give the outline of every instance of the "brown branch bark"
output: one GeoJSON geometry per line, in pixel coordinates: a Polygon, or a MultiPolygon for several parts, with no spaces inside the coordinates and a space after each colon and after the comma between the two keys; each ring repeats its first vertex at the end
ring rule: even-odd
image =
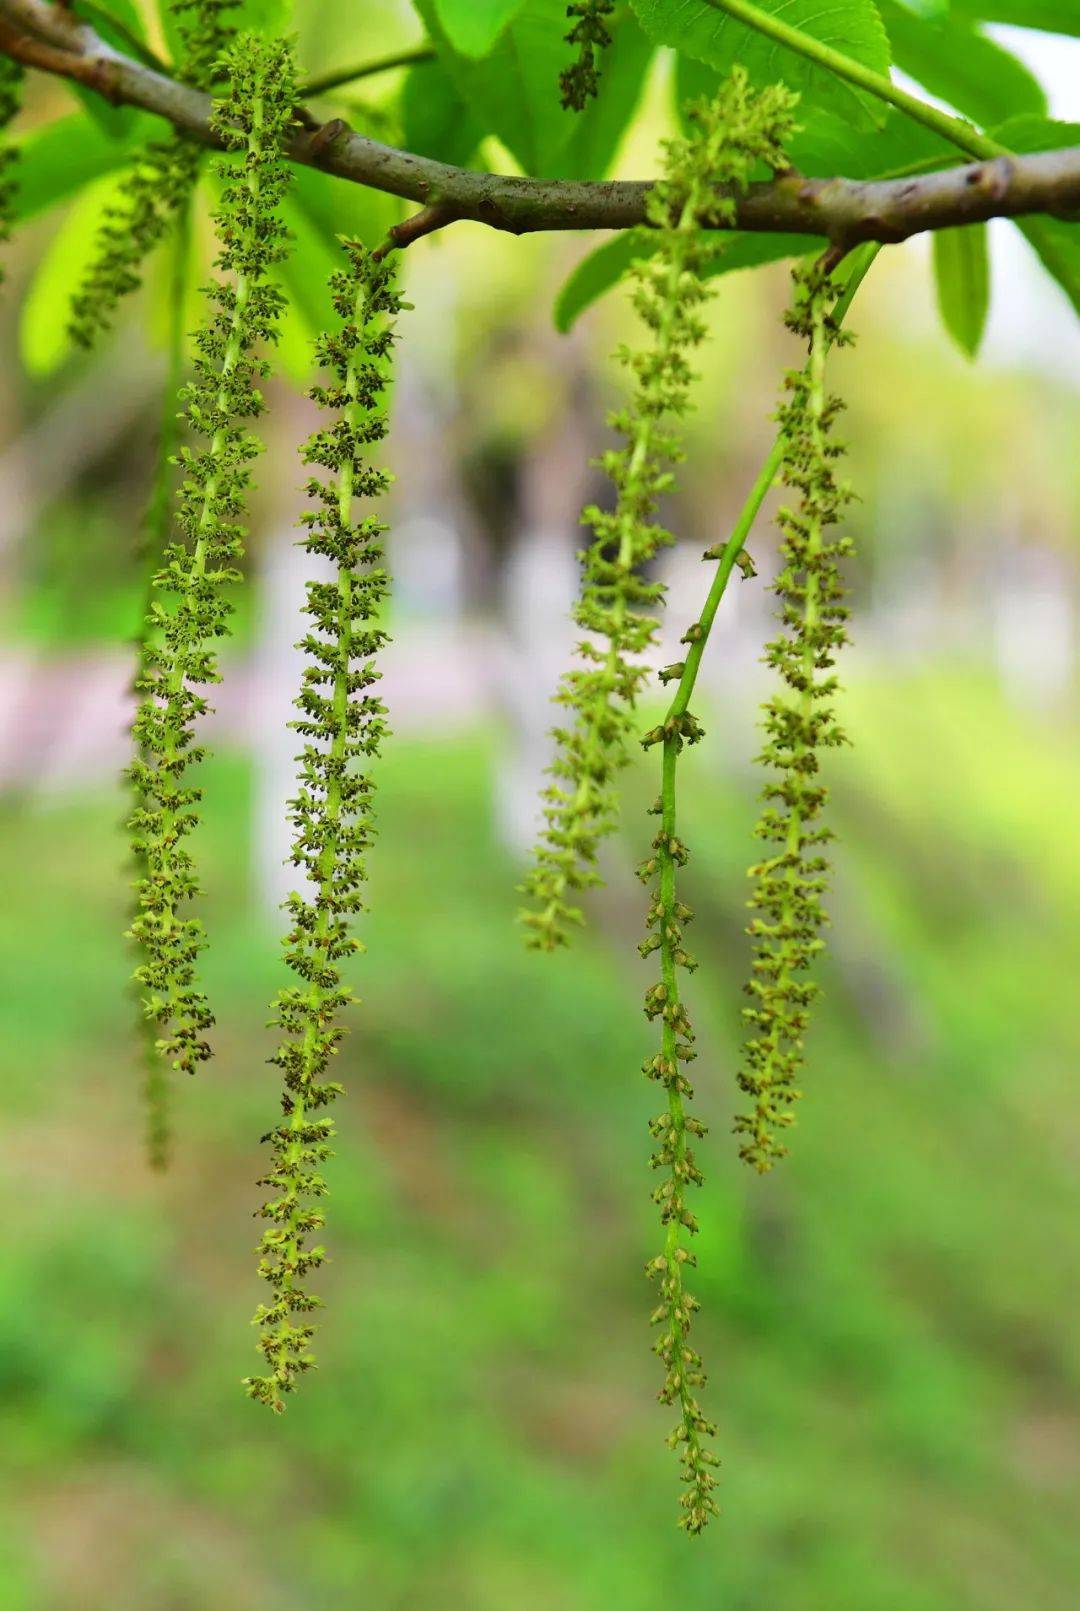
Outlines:
{"type": "MultiPolygon", "coordinates": [[[[1022,156],[1002,157],[918,176],[873,181],[781,175],[737,198],[735,228],[748,231],[798,233],[820,237],[845,250],[862,241],[899,242],[919,232],[984,221],[993,217],[1046,213],[1067,219],[1080,216],[1080,146],[1022,156]]],[[[514,177],[462,169],[403,151],[354,133],[340,119],[320,127],[309,117],[288,144],[288,156],[341,178],[421,203],[420,223],[400,226],[398,245],[454,220],[472,220],[516,234],[551,230],[623,229],[643,224],[648,181],[583,182],[514,177]]],[[[217,144],[209,126],[210,100],[206,95],[116,51],[76,17],[45,0],[0,0],[0,49],[25,65],[82,82],[115,103],[129,104],[161,116],[198,142],[217,144]]]]}

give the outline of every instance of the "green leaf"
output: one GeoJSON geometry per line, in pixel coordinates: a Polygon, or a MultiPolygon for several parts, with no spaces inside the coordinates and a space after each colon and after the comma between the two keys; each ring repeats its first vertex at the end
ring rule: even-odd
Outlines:
{"type": "MultiPolygon", "coordinates": [[[[557,100],[558,73],[564,51],[558,30],[551,35],[546,23],[554,23],[554,14],[537,26],[537,6],[533,0],[502,33],[490,55],[477,62],[457,52],[440,24],[433,0],[414,0],[446,71],[484,131],[498,137],[527,173],[540,174],[552,171],[551,165],[573,131],[557,100]]],[[[552,10],[561,9],[561,0],[554,0],[552,10]]]]}
{"type": "MultiPolygon", "coordinates": [[[[237,0],[224,14],[222,21],[226,28],[238,32],[248,30],[275,35],[290,33],[293,22],[291,0],[237,0]]],[[[177,61],[181,53],[181,40],[177,16],[168,0],[157,0],[156,8],[171,60],[177,61]]]]}
{"type": "MultiPolygon", "coordinates": [[[[558,293],[553,312],[556,329],[565,334],[585,309],[620,281],[634,260],[651,254],[654,249],[654,237],[648,229],[628,230],[606,242],[585,257],[572,272],[558,293]]],[[[821,238],[798,234],[733,232],[724,235],[725,249],[718,251],[706,270],[706,279],[721,275],[822,249],[825,243],[821,238]]]]}
{"type": "Polygon", "coordinates": [[[988,233],[984,223],[961,228],[938,230],[933,235],[933,264],[938,306],[945,327],[961,350],[970,358],[975,357],[983,335],[989,309],[990,287],[988,233]]]}
{"type": "Polygon", "coordinates": [[[636,110],[644,90],[654,46],[631,14],[627,13],[608,25],[613,41],[604,52],[599,95],[589,101],[584,111],[577,114],[562,113],[571,124],[571,137],[558,164],[556,177],[601,179],[607,174],[636,110]]]}
{"type": "Polygon", "coordinates": [[[952,0],[952,9],[958,15],[974,20],[1010,24],[1080,37],[1080,9],[1075,0],[952,0]]]}
{"type": "Polygon", "coordinates": [[[32,130],[19,142],[18,185],[13,199],[14,217],[17,221],[29,219],[71,196],[96,179],[126,165],[132,150],[161,127],[160,121],[141,114],[129,128],[125,140],[120,144],[84,113],[74,113],[32,130]]]}
{"type": "Polygon", "coordinates": [[[584,310],[619,281],[636,258],[650,255],[653,249],[648,230],[632,228],[614,236],[586,255],[571,272],[557,294],[553,310],[554,325],[562,333],[567,333],[584,310]]]}
{"type": "Polygon", "coordinates": [[[239,0],[237,4],[226,14],[226,23],[239,32],[246,30],[276,35],[288,33],[293,23],[293,0],[239,0]]]}
{"type": "Polygon", "coordinates": [[[503,28],[521,8],[524,0],[434,0],[435,10],[449,40],[453,47],[464,55],[474,58],[484,57],[491,50],[503,28]]]}
{"type": "Polygon", "coordinates": [[[1025,114],[1010,118],[989,130],[994,139],[1015,153],[1025,154],[1053,150],[1080,144],[1080,122],[1067,122],[1039,116],[1025,114]]]}
{"type": "Polygon", "coordinates": [[[565,0],[527,0],[502,32],[490,54],[477,62],[455,51],[439,20],[433,0],[413,0],[447,72],[484,131],[498,137],[527,174],[561,176],[560,159],[574,132],[574,119],[565,112],[559,102],[558,75],[566,60],[565,31],[565,0]]]}
{"type": "MultiPolygon", "coordinates": [[[[141,19],[130,0],[114,0],[108,10],[93,5],[85,6],[76,1],[73,9],[94,27],[108,43],[128,55],[132,48],[130,34],[140,40],[144,35],[141,19]]],[[[113,139],[122,140],[139,114],[130,106],[114,106],[99,93],[72,81],[70,88],[94,121],[113,139]]]]}
{"type": "Polygon", "coordinates": [[[1046,113],[1046,97],[1037,80],[1017,58],[966,21],[949,15],[936,20],[918,17],[894,0],[878,0],[889,35],[895,63],[931,93],[983,127],[1019,113],[1046,113]]]}
{"type": "Polygon", "coordinates": [[[416,65],[405,75],[401,88],[399,106],[403,145],[410,152],[458,166],[467,165],[477,149],[484,132],[459,93],[455,84],[440,60],[416,65]]]}
{"type": "MultiPolygon", "coordinates": [[[[320,235],[327,249],[338,256],[337,238],[342,235],[358,237],[370,245],[376,245],[385,237],[391,225],[399,221],[407,205],[399,198],[359,185],[349,184],[311,167],[295,165],[288,193],[289,207],[303,214],[309,226],[320,235]]],[[[291,260],[296,262],[298,254],[294,252],[291,260]]]]}
{"type": "MultiPolygon", "coordinates": [[[[803,115],[824,108],[865,128],[882,124],[886,107],[874,97],[857,89],[702,0],[630,0],[646,32],[659,44],[669,45],[726,74],[738,63],[744,67],[752,83],[760,86],[782,80],[800,95],[803,115]]],[[[873,0],[759,0],[760,9],[887,77],[890,64],[888,39],[873,0]]]]}
{"type": "Polygon", "coordinates": [[[948,16],[950,9],[950,0],[897,0],[909,11],[921,18],[940,19],[948,16]]]}
{"type": "MultiPolygon", "coordinates": [[[[1048,272],[1064,290],[1076,311],[1080,315],[1080,224],[1068,222],[1044,215],[1015,220],[1017,226],[1035,251],[1048,272]]],[[[1024,153],[1055,149],[1080,143],[1080,125],[1031,116],[1020,116],[1008,120],[990,131],[994,138],[1014,152],[1024,153]]]]}
{"type": "Polygon", "coordinates": [[[75,349],[68,331],[71,298],[96,250],[96,232],[103,208],[115,198],[123,182],[122,175],[96,179],[76,198],[39,260],[22,308],[19,333],[20,347],[25,367],[32,376],[47,376],[59,368],[75,349]]]}
{"type": "Polygon", "coordinates": [[[1080,315],[1080,225],[1069,223],[1047,216],[1017,220],[1017,226],[1035,251],[1043,265],[1068,296],[1076,312],[1080,315]]]}
{"type": "MultiPolygon", "coordinates": [[[[960,159],[954,147],[899,110],[889,109],[880,128],[867,130],[824,108],[803,122],[788,144],[788,154],[795,169],[809,176],[863,178],[879,177],[937,159],[953,164],[960,159]]],[[[724,75],[693,58],[679,54],[673,82],[677,113],[687,129],[684,114],[685,102],[714,95],[724,75]]]]}
{"type": "Polygon", "coordinates": [[[90,24],[98,34],[125,54],[136,54],[144,60],[150,60],[146,39],[146,32],[142,17],[132,0],[110,0],[103,6],[88,0],[75,0],[72,8],[76,15],[90,24]]]}

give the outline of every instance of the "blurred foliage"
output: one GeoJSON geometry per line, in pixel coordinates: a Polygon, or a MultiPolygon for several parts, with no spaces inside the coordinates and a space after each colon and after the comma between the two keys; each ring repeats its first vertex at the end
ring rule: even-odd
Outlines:
{"type": "MultiPolygon", "coordinates": [[[[361,1601],[377,1610],[654,1611],[674,1570],[684,1606],[809,1611],[1070,1611],[1080,1588],[1075,1506],[1080,1493],[1080,1317],[1066,1273],[1080,1256],[1075,1070],[1080,1029],[1066,988],[1079,957],[1080,846],[1060,836],[1059,803],[1080,786],[1080,732],[1051,751],[979,681],[938,675],[904,682],[860,679],[848,703],[857,748],[838,765],[836,941],[791,1160],[764,1182],[738,1168],[729,1134],[739,1022],[727,983],[746,967],[738,913],[753,805],[751,782],[714,775],[702,749],[686,826],[703,967],[695,982],[708,1179],[701,1197],[701,1333],[724,1460],[721,1523],[693,1549],[674,1530],[641,1304],[651,1219],[642,1183],[650,1092],[638,1072],[646,1038],[635,1009],[644,970],[621,943],[640,898],[624,884],[598,903],[595,929],[572,957],[531,957],[511,941],[514,866],[492,845],[485,742],[394,744],[386,760],[359,1009],[346,1045],[340,1147],[330,1167],[334,1224],[321,1373],[283,1419],[263,1420],[238,1389],[253,1348],[241,1322],[252,1304],[258,1138],[275,1103],[264,1002],[280,977],[272,922],[248,889],[249,772],[237,759],[217,762],[207,783],[208,987],[225,1003],[214,1070],[180,1089],[178,1168],[162,1185],[145,1173],[125,1000],[118,797],[6,814],[0,1034],[9,1146],[0,1338],[7,1480],[0,1599],[4,1611],[260,1611],[361,1601]]],[[[625,857],[640,855],[648,822],[629,810],[625,857]]]]}

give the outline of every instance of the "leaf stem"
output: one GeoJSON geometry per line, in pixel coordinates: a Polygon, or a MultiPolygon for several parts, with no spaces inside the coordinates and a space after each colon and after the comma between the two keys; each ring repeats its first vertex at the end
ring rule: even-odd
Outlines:
{"type": "Polygon", "coordinates": [[[816,65],[901,111],[973,157],[988,158],[1009,154],[1008,149],[964,120],[947,113],[913,95],[873,69],[760,8],[749,0],[703,0],[712,9],[723,12],[816,65]]]}
{"type": "Polygon", "coordinates": [[[346,84],[404,67],[432,62],[437,58],[436,48],[428,43],[346,68],[332,70],[312,78],[300,87],[299,94],[301,98],[310,98],[319,96],[346,84]]]}
{"type": "MultiPolygon", "coordinates": [[[[692,638],[676,690],[666,714],[666,720],[681,716],[687,709],[695,687],[701,663],[718,608],[739,555],[745,545],[764,499],[775,480],[783,458],[785,440],[782,431],[777,436],[720,555],[707,597],[695,627],[691,629],[692,638]]],[[[867,243],[853,254],[853,264],[847,281],[834,309],[835,323],[842,323],[859,288],[881,248],[878,243],[867,243]]],[[[665,739],[665,751],[670,741],[665,739]]]]}

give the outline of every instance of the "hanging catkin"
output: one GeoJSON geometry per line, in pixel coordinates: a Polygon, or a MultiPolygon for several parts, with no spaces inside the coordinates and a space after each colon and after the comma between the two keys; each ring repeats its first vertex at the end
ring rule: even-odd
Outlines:
{"type": "Polygon", "coordinates": [[[273,1295],[255,1314],[267,1374],[246,1380],[250,1396],[279,1412],[300,1375],[312,1367],[310,1315],[321,1301],[309,1292],[306,1279],[323,1261],[323,1249],[310,1243],[325,1223],[318,1202],[327,1190],[320,1169],[330,1154],[334,1123],[323,1111],[342,1090],[326,1073],[344,1032],[339,1017],[353,998],[341,975],[341,963],[362,947],[352,932],[354,915],[361,911],[366,852],[372,835],[370,764],[385,733],[384,706],[371,690],[378,677],[373,660],[386,639],[379,622],[388,580],[381,563],[383,523],[356,506],[385,492],[390,476],[369,461],[369,449],[385,437],[387,426],[382,400],[400,301],[393,287],[392,268],[357,241],[345,240],[346,267],[331,279],[332,302],[341,324],[318,341],[317,358],[330,380],[310,394],[331,416],[304,446],[303,459],[329,474],[309,480],[307,490],[317,507],[304,517],[307,552],[333,562],[335,579],[308,583],[306,612],[311,625],[301,644],[307,656],[294,726],[303,739],[299,790],[290,811],[294,834],[292,864],[303,874],[307,890],[290,895],[286,958],[298,981],[278,993],[275,1022],[284,1035],[273,1060],[283,1073],[282,1120],[264,1139],[273,1152],[269,1171],[260,1182],[271,1193],[259,1212],[267,1223],[260,1244],[260,1270],[273,1295]]]}
{"type": "Polygon", "coordinates": [[[788,1151],[781,1138],[791,1121],[810,1008],[819,988],[807,973],[824,944],[819,932],[826,919],[821,902],[828,866],[822,851],[832,834],[818,823],[828,793],[820,778],[820,750],[846,742],[831,704],[838,685],[832,669],[837,651],[847,642],[845,594],[838,563],[853,549],[849,538],[832,534],[851,493],[834,469],[842,449],[829,435],[841,403],[825,389],[825,359],[831,346],[851,341],[832,316],[838,289],[819,265],[794,271],[795,298],[787,325],[809,344],[806,365],[786,376],[787,397],[778,414],[784,443],[781,475],[799,497],[799,508],[780,511],[783,565],[775,581],[781,632],[768,646],[765,660],[781,677],[783,688],[763,707],[766,744],[759,759],[773,774],[763,792],[765,807],[755,832],[772,850],[749,872],[756,884],[750,904],[757,912],[748,929],[756,944],[752,976],[747,988],[753,1002],[743,1013],[751,1030],[737,1082],[754,1104],[735,1121],[742,1158],[763,1173],[788,1151]]]}
{"type": "Polygon", "coordinates": [[[139,910],[131,929],[143,956],[135,975],[143,990],[144,1011],[158,1026],[158,1044],[166,1065],[189,1074],[210,1054],[206,1034],[214,1020],[194,972],[203,941],[201,922],[185,914],[199,887],[193,860],[184,843],[197,821],[201,791],[188,775],[204,754],[194,741],[195,723],[209,708],[201,689],[219,680],[215,643],[228,633],[232,606],[226,594],[243,551],[244,515],[252,461],[261,449],[248,424],[265,410],[258,384],[269,368],[257,349],[274,338],[284,299],[266,275],[286,254],[288,237],[277,211],[289,178],[279,145],[293,118],[295,79],[291,50],[283,44],[248,35],[235,42],[224,62],[230,90],[214,111],[215,128],[237,155],[219,164],[224,186],[216,220],[223,277],[206,288],[212,312],[196,337],[195,377],[184,393],[186,432],[204,446],[182,448],[178,532],[155,579],[139,707],[133,729],[136,754],[130,773],[140,804],[132,818],[135,854],[147,870],[138,885],[139,910]]]}

